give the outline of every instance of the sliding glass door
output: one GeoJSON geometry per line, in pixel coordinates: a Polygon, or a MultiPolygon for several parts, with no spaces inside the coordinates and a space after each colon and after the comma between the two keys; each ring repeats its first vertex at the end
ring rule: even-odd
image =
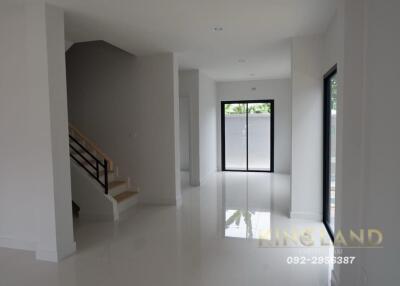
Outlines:
{"type": "Polygon", "coordinates": [[[243,171],[247,170],[247,104],[243,103],[226,103],[224,106],[224,116],[225,130],[224,134],[225,142],[225,168],[231,170],[238,170],[243,171]]]}
{"type": "Polygon", "coordinates": [[[226,101],[221,103],[222,125],[222,165],[224,171],[243,171],[266,172],[273,172],[273,151],[274,117],[273,110],[274,104],[272,100],[261,100],[257,101],[226,101]]]}
{"type": "Polygon", "coordinates": [[[324,200],[323,203],[323,221],[333,241],[335,230],[335,209],[336,205],[335,201],[336,183],[336,132],[337,110],[337,69],[335,65],[325,76],[324,81],[324,145],[323,156],[324,160],[323,195],[324,200]]]}

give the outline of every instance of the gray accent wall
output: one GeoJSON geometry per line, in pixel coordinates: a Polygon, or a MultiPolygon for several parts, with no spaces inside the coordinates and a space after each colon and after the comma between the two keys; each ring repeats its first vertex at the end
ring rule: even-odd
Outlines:
{"type": "Polygon", "coordinates": [[[132,186],[140,187],[140,202],[154,204],[175,204],[180,201],[179,144],[179,107],[177,85],[177,71],[175,58],[174,54],[163,54],[141,57],[137,57],[103,41],[95,41],[75,44],[66,53],[67,64],[68,106],[70,120],[76,127],[80,129],[114,160],[119,169],[121,176],[130,178],[132,186]]]}

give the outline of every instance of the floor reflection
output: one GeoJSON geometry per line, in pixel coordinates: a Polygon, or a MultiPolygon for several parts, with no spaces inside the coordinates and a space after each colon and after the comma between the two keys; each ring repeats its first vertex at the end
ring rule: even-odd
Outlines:
{"type": "Polygon", "coordinates": [[[332,255],[327,247],[310,248],[301,246],[295,247],[274,247],[275,231],[323,227],[322,223],[288,218],[290,199],[290,177],[285,175],[260,173],[234,173],[216,173],[199,187],[193,187],[188,184],[189,176],[183,177],[182,206],[158,206],[140,205],[134,210],[125,214],[118,223],[98,221],[81,221],[76,225],[75,234],[78,245],[77,253],[57,265],[36,261],[32,253],[0,248],[0,286],[120,286],[131,285],[152,286],[156,285],[175,286],[329,286],[329,274],[331,270],[328,265],[291,265],[287,263],[288,257],[306,256],[307,258],[332,255]],[[272,239],[263,245],[261,240],[264,229],[271,229],[272,239]]]}
{"type": "Polygon", "coordinates": [[[260,239],[271,240],[271,193],[268,187],[270,182],[268,177],[261,173],[259,175],[255,174],[243,173],[242,174],[225,172],[222,178],[222,187],[224,219],[224,237],[229,238],[254,239],[260,239]],[[251,175],[251,180],[248,179],[251,175]]]}
{"type": "Polygon", "coordinates": [[[225,237],[239,238],[250,239],[266,239],[270,240],[271,238],[270,224],[271,216],[270,212],[251,211],[243,210],[225,210],[225,237]]]}

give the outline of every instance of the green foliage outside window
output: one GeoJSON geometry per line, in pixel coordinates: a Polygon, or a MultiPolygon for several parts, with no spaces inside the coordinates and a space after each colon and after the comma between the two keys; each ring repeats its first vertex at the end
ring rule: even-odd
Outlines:
{"type": "MultiPolygon", "coordinates": [[[[248,106],[248,110],[249,114],[270,114],[271,112],[271,104],[267,103],[249,103],[248,106]]],[[[225,110],[225,114],[234,115],[246,114],[246,104],[225,104],[224,106],[225,110]]]]}

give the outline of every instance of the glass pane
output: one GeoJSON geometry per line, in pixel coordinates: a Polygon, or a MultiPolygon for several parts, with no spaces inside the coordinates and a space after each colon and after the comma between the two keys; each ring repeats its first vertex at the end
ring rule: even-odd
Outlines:
{"type": "Polygon", "coordinates": [[[271,103],[249,103],[248,108],[249,112],[248,117],[248,164],[249,170],[257,171],[270,171],[271,151],[271,103]]]}
{"type": "Polygon", "coordinates": [[[334,233],[335,219],[335,197],[336,175],[336,126],[337,116],[336,112],[337,108],[337,78],[335,74],[330,80],[331,98],[330,107],[331,105],[330,116],[330,160],[330,175],[329,210],[330,213],[329,216],[330,219],[329,224],[334,233]]]}
{"type": "Polygon", "coordinates": [[[246,104],[235,103],[235,104],[224,104],[225,120],[225,166],[226,170],[247,170],[246,140],[246,132],[247,134],[246,125],[246,104]]]}

